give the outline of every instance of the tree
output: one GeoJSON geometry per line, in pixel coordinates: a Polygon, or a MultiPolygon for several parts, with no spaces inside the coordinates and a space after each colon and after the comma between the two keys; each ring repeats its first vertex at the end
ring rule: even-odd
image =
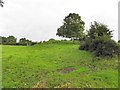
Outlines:
{"type": "Polygon", "coordinates": [[[17,40],[14,36],[10,36],[8,37],[7,38],[7,44],[11,45],[15,45],[16,44],[16,40],[17,40]]]}
{"type": "Polygon", "coordinates": [[[84,36],[84,32],[83,34],[84,28],[84,24],[86,24],[82,21],[80,16],[79,15],[79,14],[74,13],[70,13],[69,15],[65,17],[64,22],[62,26],[59,26],[61,27],[57,29],[57,31],[56,35],[67,38],[71,38],[73,41],[74,43],[74,39],[82,39],[84,36]]]}
{"type": "Polygon", "coordinates": [[[19,44],[25,46],[31,46],[33,42],[25,38],[21,38],[19,41],[19,44]]]}
{"type": "Polygon", "coordinates": [[[13,36],[5,37],[0,36],[0,44],[5,45],[18,45],[29,46],[37,44],[37,42],[34,42],[25,38],[21,38],[18,43],[16,42],[17,40],[18,39],[13,36]]]}
{"type": "Polygon", "coordinates": [[[110,39],[112,36],[112,31],[109,29],[108,29],[107,25],[100,23],[99,23],[95,21],[94,20],[94,24],[91,23],[90,30],[89,28],[88,35],[87,34],[88,38],[93,39],[98,38],[96,37],[101,37],[108,36],[110,39]]]}
{"type": "Polygon", "coordinates": [[[81,50],[87,50],[94,53],[96,56],[111,56],[115,55],[119,53],[119,47],[115,41],[111,39],[112,35],[112,31],[109,29],[108,29],[106,25],[100,23],[94,22],[94,24],[91,24],[91,28],[89,30],[87,35],[87,39],[85,41],[80,47],[81,50]]]}
{"type": "Polygon", "coordinates": [[[16,45],[16,41],[17,39],[13,36],[6,37],[2,36],[4,37],[0,36],[0,44],[7,45],[16,45]]]}
{"type": "Polygon", "coordinates": [[[19,44],[22,45],[26,45],[26,38],[22,38],[19,40],[19,44]]]}
{"type": "Polygon", "coordinates": [[[6,37],[2,37],[2,44],[7,44],[7,38],[6,37]]]}
{"type": "Polygon", "coordinates": [[[1,44],[5,45],[9,43],[8,42],[7,37],[4,37],[0,36],[0,44],[1,44]]]}
{"type": "Polygon", "coordinates": [[[4,2],[1,0],[0,1],[0,6],[3,7],[4,2]]]}

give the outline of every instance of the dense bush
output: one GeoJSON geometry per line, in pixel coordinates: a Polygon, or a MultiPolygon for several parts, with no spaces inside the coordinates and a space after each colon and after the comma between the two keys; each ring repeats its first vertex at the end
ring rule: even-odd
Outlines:
{"type": "Polygon", "coordinates": [[[82,50],[89,50],[90,39],[89,41],[89,39],[84,42],[82,42],[79,49],[82,50]]]}
{"type": "MultiPolygon", "coordinates": [[[[97,44],[96,49],[93,51],[95,51],[95,55],[98,56],[113,56],[117,54],[118,52],[118,47],[115,41],[108,39],[110,40],[105,40],[104,38],[100,40],[99,40],[97,44]]],[[[94,43],[94,42],[93,41],[93,43],[94,43]]]]}
{"type": "Polygon", "coordinates": [[[90,40],[88,40],[82,44],[81,43],[80,50],[90,50],[88,51],[92,52],[97,56],[113,56],[117,54],[118,54],[119,50],[119,47],[115,41],[110,39],[101,38],[99,39],[95,39],[90,42],[90,40]]]}
{"type": "Polygon", "coordinates": [[[119,52],[120,48],[117,43],[113,40],[110,38],[112,37],[111,34],[112,36],[111,31],[106,27],[108,26],[98,23],[96,21],[94,25],[91,25],[91,27],[89,31],[88,32],[87,39],[81,44],[79,49],[82,50],[87,50],[94,53],[96,57],[97,56],[109,56],[111,57],[118,54],[120,51],[119,52]]]}

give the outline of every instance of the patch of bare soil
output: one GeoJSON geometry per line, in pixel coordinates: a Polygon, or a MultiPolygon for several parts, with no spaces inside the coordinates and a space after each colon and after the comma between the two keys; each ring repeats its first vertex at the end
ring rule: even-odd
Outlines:
{"type": "Polygon", "coordinates": [[[72,71],[77,70],[75,68],[71,67],[66,67],[68,68],[63,68],[58,70],[58,72],[62,73],[63,74],[70,73],[72,71]]]}

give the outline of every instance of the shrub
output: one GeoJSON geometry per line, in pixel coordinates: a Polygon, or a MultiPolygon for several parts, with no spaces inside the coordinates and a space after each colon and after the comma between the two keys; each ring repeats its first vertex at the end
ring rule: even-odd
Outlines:
{"type": "Polygon", "coordinates": [[[103,37],[104,38],[97,38],[90,41],[91,40],[88,40],[85,42],[80,46],[80,50],[89,50],[89,51],[94,53],[96,57],[97,56],[113,56],[117,54],[118,54],[119,50],[119,47],[115,41],[110,39],[107,39],[103,37]]]}
{"type": "Polygon", "coordinates": [[[94,53],[96,57],[97,56],[112,56],[117,55],[120,51],[119,52],[120,48],[117,43],[113,40],[111,39],[112,35],[112,31],[108,29],[106,25],[100,23],[94,22],[94,24],[91,24],[91,28],[89,30],[87,35],[85,36],[87,36],[85,42],[81,44],[80,48],[78,49],[85,50],[89,50],[89,51],[94,53]]]}
{"type": "Polygon", "coordinates": [[[87,42],[82,42],[79,48],[81,50],[88,50],[89,48],[89,46],[87,42]]]}
{"type": "Polygon", "coordinates": [[[100,42],[97,46],[97,49],[95,50],[96,52],[95,51],[96,56],[113,56],[117,54],[118,54],[118,46],[115,41],[108,39],[110,40],[103,40],[101,44],[100,42]]]}
{"type": "Polygon", "coordinates": [[[81,43],[79,49],[82,50],[89,50],[90,42],[90,40],[88,38],[87,40],[81,43]]]}

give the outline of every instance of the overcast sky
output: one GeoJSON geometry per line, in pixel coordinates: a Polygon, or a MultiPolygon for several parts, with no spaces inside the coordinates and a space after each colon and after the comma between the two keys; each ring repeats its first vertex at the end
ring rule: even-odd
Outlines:
{"type": "Polygon", "coordinates": [[[113,37],[116,41],[118,38],[118,1],[120,0],[3,0],[5,3],[3,9],[1,6],[0,9],[0,35],[2,36],[6,36],[13,35],[19,39],[23,37],[25,37],[34,41],[36,41],[47,40],[51,38],[60,39],[57,35],[56,37],[57,28],[59,28],[62,24],[64,18],[70,13],[78,13],[82,18],[82,19],[85,23],[85,29],[89,29],[90,25],[91,22],[96,21],[106,24],[112,30],[114,30],[114,37],[113,37]]]}

